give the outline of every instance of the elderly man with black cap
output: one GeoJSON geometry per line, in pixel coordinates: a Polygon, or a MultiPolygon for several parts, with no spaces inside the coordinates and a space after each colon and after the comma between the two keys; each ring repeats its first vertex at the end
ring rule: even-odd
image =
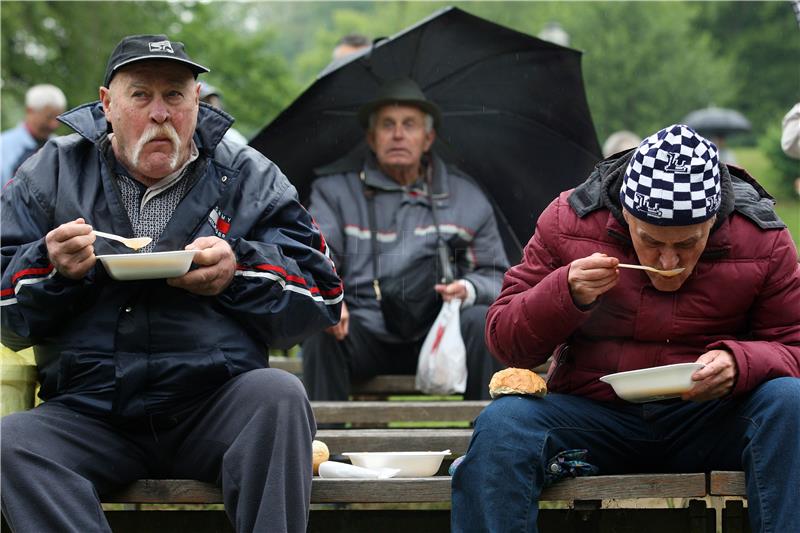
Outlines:
{"type": "Polygon", "coordinates": [[[43,403],[29,411],[12,414],[2,420],[2,512],[14,532],[110,531],[97,496],[142,477],[193,478],[220,484],[227,512],[237,531],[305,532],[307,523],[312,475],[313,415],[300,380],[285,372],[267,368],[267,347],[291,343],[338,322],[342,288],[317,227],[297,199],[296,192],[276,166],[253,149],[221,140],[231,118],[200,102],[197,75],[209,70],[188,58],[183,45],[163,35],[141,35],[124,38],[112,53],[98,101],[80,106],[60,118],[78,133],[49,141],[19,172],[2,196],[2,342],[13,349],[34,345],[43,403]],[[121,243],[97,238],[94,230],[153,240],[141,254],[129,254],[130,269],[107,272],[96,257],[130,253],[121,243]],[[187,273],[166,279],[159,272],[171,251],[194,250],[193,266],[187,273]]]}
{"type": "Polygon", "coordinates": [[[508,266],[491,205],[471,179],[430,151],[442,118],[438,108],[410,78],[384,82],[374,99],[359,110],[358,117],[365,130],[369,152],[348,167],[314,181],[309,209],[322,229],[345,286],[345,299],[341,323],[308,339],[302,346],[304,380],[312,400],[347,400],[352,383],[380,374],[414,374],[422,342],[434,320],[442,300],[461,299],[461,330],[467,352],[466,399],[488,398],[488,382],[499,364],[487,351],[483,336],[487,307],[499,293],[502,274],[508,266]]]}
{"type": "Polygon", "coordinates": [[[718,163],[718,148],[685,125],[673,125],[645,139],[638,147],[600,164],[584,184],[559,196],[542,214],[521,262],[507,272],[502,293],[489,311],[487,338],[491,351],[512,367],[532,368],[554,354],[546,398],[507,396],[495,401],[478,417],[470,449],[453,476],[453,532],[537,531],[538,496],[543,488],[565,474],[564,462],[571,462],[575,472],[625,473],[638,472],[702,472],[712,470],[745,470],[751,529],[762,532],[800,531],[800,517],[795,508],[800,495],[800,265],[792,237],[774,211],[772,199],[744,170],[718,163]],[[684,389],[666,387],[659,377],[642,380],[631,402],[624,401],[600,378],[607,374],[683,363],[700,363],[684,389]],[[675,275],[620,268],[628,263],[680,271],[675,275]]]}

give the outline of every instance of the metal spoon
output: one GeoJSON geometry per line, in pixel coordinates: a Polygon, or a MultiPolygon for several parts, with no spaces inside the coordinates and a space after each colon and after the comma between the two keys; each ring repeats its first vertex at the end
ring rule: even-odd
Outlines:
{"type": "Polygon", "coordinates": [[[133,250],[137,250],[146,246],[152,242],[152,238],[148,237],[126,238],[116,235],[95,230],[92,232],[97,236],[117,241],[122,243],[133,250]]]}
{"type": "Polygon", "coordinates": [[[661,275],[665,277],[672,277],[676,276],[681,273],[686,269],[684,267],[668,270],[662,270],[652,267],[648,266],[628,264],[623,264],[621,263],[616,266],[623,268],[643,270],[655,273],[661,275]]]}

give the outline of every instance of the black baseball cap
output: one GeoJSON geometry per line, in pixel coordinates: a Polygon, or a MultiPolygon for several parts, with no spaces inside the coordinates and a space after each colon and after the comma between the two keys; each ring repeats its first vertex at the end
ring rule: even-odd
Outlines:
{"type": "Polygon", "coordinates": [[[169,60],[179,62],[188,67],[194,73],[195,79],[199,74],[209,72],[209,69],[191,60],[185,51],[183,43],[169,40],[168,36],[161,34],[139,35],[127,36],[116,46],[109,59],[105,73],[104,86],[107,87],[115,74],[122,67],[135,62],[147,60],[169,60]]]}

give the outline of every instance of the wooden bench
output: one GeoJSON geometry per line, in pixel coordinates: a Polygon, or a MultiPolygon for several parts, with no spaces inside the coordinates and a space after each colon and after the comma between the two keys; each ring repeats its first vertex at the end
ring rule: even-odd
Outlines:
{"type": "MultiPolygon", "coordinates": [[[[418,395],[423,394],[415,388],[415,375],[379,375],[363,382],[352,384],[352,396],[362,397],[369,396],[383,397],[393,395],[418,395]]],[[[283,369],[302,378],[302,359],[299,357],[269,356],[269,367],[283,369]]],[[[546,362],[533,370],[544,376],[548,369],[550,362],[546,362]]]]}
{"type": "MultiPolygon", "coordinates": [[[[589,477],[565,480],[545,490],[539,500],[543,502],[571,502],[571,507],[564,509],[541,509],[540,524],[543,531],[570,531],[578,527],[588,531],[587,524],[624,519],[627,530],[634,531],[646,528],[651,533],[679,531],[695,533],[710,533],[716,530],[714,510],[707,508],[703,499],[708,491],[706,474],[643,474],[639,475],[589,477]],[[694,499],[686,509],[637,509],[635,505],[625,509],[600,509],[600,500],[633,500],[645,498],[674,498],[694,499]]],[[[320,504],[345,503],[379,504],[440,503],[446,508],[437,511],[439,529],[428,520],[425,532],[448,531],[449,519],[442,521],[441,516],[447,514],[451,495],[449,475],[436,477],[375,480],[334,479],[313,478],[311,499],[312,507],[310,531],[323,531],[322,524],[330,521],[334,514],[329,510],[312,508],[320,504]]],[[[119,492],[103,497],[105,503],[170,504],[222,504],[221,492],[215,485],[189,480],[139,480],[119,492]]],[[[371,518],[376,524],[383,515],[383,531],[407,531],[408,524],[390,523],[383,512],[400,519],[397,509],[372,507],[367,510],[348,512],[349,517],[359,512],[372,514],[371,518]]],[[[403,512],[402,519],[419,512],[424,515],[430,510],[420,510],[413,513],[403,512]]],[[[340,531],[370,531],[353,527],[352,520],[349,527],[340,531]]],[[[206,519],[203,513],[197,517],[200,522],[206,519]]],[[[113,511],[108,511],[109,519],[113,521],[113,511]]]]}
{"type": "Polygon", "coordinates": [[[348,402],[311,402],[317,423],[323,424],[336,423],[350,423],[366,425],[381,425],[390,422],[402,422],[406,423],[417,422],[437,422],[441,423],[450,422],[472,422],[490,402],[486,401],[365,401],[348,402]]]}
{"type": "MultiPolygon", "coordinates": [[[[717,524],[716,511],[706,505],[707,495],[743,495],[743,476],[739,473],[716,473],[706,474],[648,474],[588,477],[566,480],[544,490],[539,521],[542,531],[612,531],[610,524],[624,524],[628,531],[713,533],[717,524]],[[689,500],[688,507],[656,507],[646,499],[680,498],[689,500]],[[603,508],[603,501],[615,501],[615,508],[603,508]],[[550,508],[549,502],[556,502],[560,508],[550,508]]],[[[351,532],[380,530],[389,533],[415,531],[433,533],[449,531],[450,476],[444,475],[444,465],[438,476],[423,478],[372,480],[332,479],[313,478],[309,532],[351,532]]],[[[105,504],[137,504],[146,506],[141,510],[107,510],[115,533],[141,531],[233,531],[221,510],[222,492],[214,485],[190,480],[140,480],[120,491],[103,497],[105,504]],[[186,505],[215,505],[216,511],[172,511],[166,514],[146,508],[155,504],[186,505]],[[163,526],[162,514],[169,520],[169,529],[163,526]]],[[[464,454],[473,430],[466,428],[438,429],[350,429],[317,431],[317,439],[325,441],[335,456],[345,451],[451,450],[451,458],[464,454]]],[[[321,419],[337,421],[355,416],[367,423],[383,415],[370,414],[368,405],[361,402],[314,403],[315,412],[321,419]]],[[[443,404],[462,406],[461,416],[472,416],[485,402],[434,402],[435,408],[410,401],[406,412],[400,414],[384,401],[375,410],[404,418],[419,419],[420,413],[407,414],[421,408],[441,419],[448,416],[443,404]]],[[[727,517],[732,512],[727,508],[722,523],[729,528],[735,524],[727,517]]],[[[739,512],[739,526],[747,519],[739,512]]]]}
{"type": "MultiPolygon", "coordinates": [[[[380,375],[360,383],[354,383],[352,387],[352,394],[356,396],[373,396],[384,397],[390,395],[401,395],[422,394],[415,388],[415,375],[380,375]]],[[[278,368],[294,374],[299,377],[302,377],[302,359],[298,357],[269,356],[269,364],[271,368],[278,368]]]]}

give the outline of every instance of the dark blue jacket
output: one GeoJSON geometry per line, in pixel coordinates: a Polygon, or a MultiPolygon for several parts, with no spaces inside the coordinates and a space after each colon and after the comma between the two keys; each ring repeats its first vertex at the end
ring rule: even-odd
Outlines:
{"type": "MultiPolygon", "coordinates": [[[[267,347],[287,345],[339,321],[342,287],[318,228],[298,200],[296,191],[276,166],[252,148],[220,141],[232,120],[225,114],[201,104],[194,140],[201,154],[190,170],[197,179],[181,201],[155,246],[155,251],[179,250],[201,236],[218,235],[230,244],[237,259],[237,272],[228,288],[216,297],[200,296],[167,285],[164,280],[113,281],[99,262],[82,280],[70,280],[60,275],[49,262],[44,236],[55,227],[81,217],[98,230],[129,236],[133,231],[101,144],[106,140],[107,125],[99,102],[73,109],[60,118],[78,134],[55,138],[23,165],[2,195],[2,284],[0,291],[3,344],[17,350],[34,344],[43,400],[58,400],[84,412],[136,416],[169,413],[210,392],[238,373],[267,366],[267,347]]],[[[118,243],[99,238],[94,244],[96,255],[126,252],[118,243]]]]}

